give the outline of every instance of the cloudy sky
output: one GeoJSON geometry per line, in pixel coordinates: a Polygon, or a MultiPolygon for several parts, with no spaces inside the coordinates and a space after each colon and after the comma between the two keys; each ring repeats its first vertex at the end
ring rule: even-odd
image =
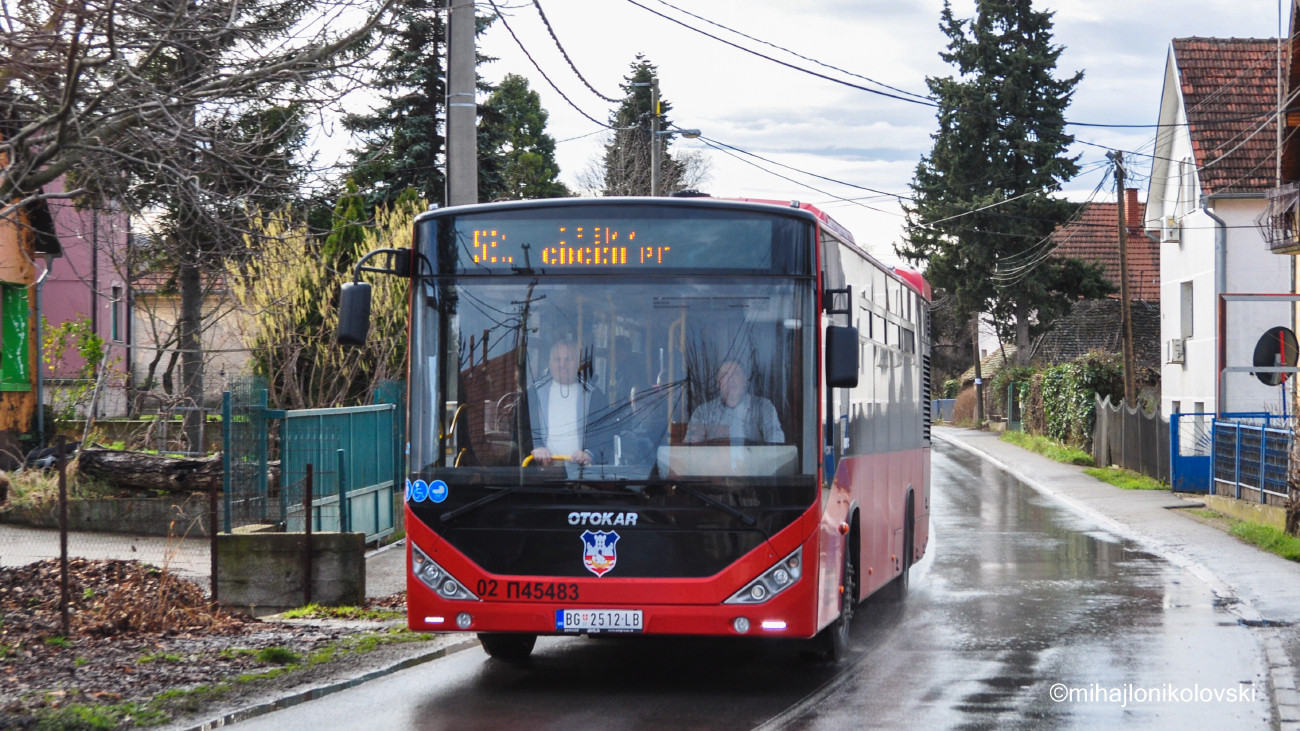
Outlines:
{"type": "MultiPolygon", "coordinates": [[[[929,150],[934,109],[892,100],[805,75],[723,45],[656,16],[626,0],[539,0],[562,43],[583,75],[606,96],[620,97],[618,85],[638,51],[659,66],[662,93],[674,106],[673,121],[719,141],[810,172],[859,185],[905,194],[917,160],[929,150]]],[[[1037,4],[1055,12],[1055,40],[1066,47],[1059,66],[1061,73],[1086,72],[1068,115],[1071,120],[1120,124],[1154,124],[1169,40],[1189,36],[1274,37],[1278,34],[1279,0],[1057,0],[1037,4]]],[[[674,5],[750,35],[905,90],[925,93],[924,77],[950,73],[938,56],[945,39],[937,27],[943,0],[709,0],[667,0],[674,5]]],[[[713,174],[704,189],[713,195],[794,199],[819,203],[879,256],[889,260],[902,223],[897,203],[876,197],[857,204],[834,200],[868,195],[852,188],[780,171],[832,195],[809,190],[717,152],[709,152],[713,174]]],[[[494,82],[509,72],[526,76],[550,113],[550,132],[560,141],[558,156],[565,181],[575,186],[578,174],[599,154],[603,139],[598,127],[565,102],[520,52],[504,26],[498,21],[480,38],[480,51],[500,59],[480,71],[494,82]]],[[[542,69],[576,105],[596,119],[607,120],[611,106],[586,90],[561,57],[530,0],[495,0],[542,69]]],[[[1154,132],[1148,129],[1074,129],[1077,138],[1131,150],[1142,148],[1154,132]]],[[[1079,146],[1083,164],[1098,171],[1070,182],[1067,193],[1081,200],[1097,185],[1104,150],[1079,146]]],[[[636,1],[747,46],[806,66],[810,65],[680,14],[656,0],[636,1]]],[[[959,18],[974,14],[973,0],[954,0],[959,18]]],[[[1130,166],[1145,179],[1149,159],[1130,166]]],[[[682,140],[678,147],[699,146],[697,141],[682,140]]],[[[480,12],[491,11],[485,0],[479,0],[480,12]]]]}

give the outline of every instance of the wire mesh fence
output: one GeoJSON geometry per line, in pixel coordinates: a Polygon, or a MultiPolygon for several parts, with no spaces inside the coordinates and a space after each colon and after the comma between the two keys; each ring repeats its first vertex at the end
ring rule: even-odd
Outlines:
{"type": "Polygon", "coordinates": [[[214,528],[220,521],[217,489],[220,480],[210,480],[206,493],[188,491],[161,496],[119,495],[75,469],[76,453],[64,443],[64,459],[50,468],[28,468],[10,475],[8,501],[0,527],[0,567],[11,568],[36,564],[42,573],[56,572],[80,605],[94,604],[96,597],[83,596],[78,577],[111,569],[126,578],[165,575],[187,579],[210,597],[214,570],[214,528]]]}

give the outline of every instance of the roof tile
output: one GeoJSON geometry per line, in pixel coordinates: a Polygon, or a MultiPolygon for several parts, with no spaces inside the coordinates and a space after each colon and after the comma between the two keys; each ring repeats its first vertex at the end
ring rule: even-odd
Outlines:
{"type": "Polygon", "coordinates": [[[1194,150],[1203,188],[1205,193],[1260,192],[1273,188],[1276,181],[1276,109],[1278,88],[1277,39],[1183,38],[1172,41],[1194,150]]]}

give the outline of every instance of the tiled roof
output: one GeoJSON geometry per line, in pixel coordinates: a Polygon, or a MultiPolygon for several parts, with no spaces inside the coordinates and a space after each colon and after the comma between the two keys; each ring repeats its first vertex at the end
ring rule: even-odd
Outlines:
{"type": "MultiPolygon", "coordinates": [[[[1043,335],[1034,352],[1033,359],[1037,364],[1049,365],[1071,361],[1091,351],[1098,351],[1117,354],[1122,352],[1121,330],[1122,316],[1119,299],[1086,300],[1075,304],[1070,314],[1055,323],[1052,329],[1043,335]]],[[[1159,369],[1161,352],[1160,335],[1160,304],[1153,302],[1136,301],[1131,303],[1130,310],[1133,322],[1135,366],[1139,369],[1159,369]]]]}
{"type": "MultiPolygon", "coordinates": [[[[1053,235],[1056,244],[1055,255],[1064,258],[1076,258],[1084,261],[1102,263],[1106,277],[1118,288],[1120,284],[1120,263],[1116,203],[1094,202],[1086,204],[1080,214],[1075,220],[1060,227],[1053,235]]],[[[1142,223],[1145,217],[1145,206],[1137,201],[1136,190],[1130,188],[1126,214],[1129,224],[1127,239],[1130,281],[1130,299],[1158,302],[1160,295],[1159,246],[1144,234],[1142,223]]]]}
{"type": "Polygon", "coordinates": [[[1194,151],[1204,193],[1261,192],[1274,187],[1276,180],[1276,128],[1274,111],[1277,105],[1277,39],[1186,38],[1173,40],[1173,45],[1194,151]]]}

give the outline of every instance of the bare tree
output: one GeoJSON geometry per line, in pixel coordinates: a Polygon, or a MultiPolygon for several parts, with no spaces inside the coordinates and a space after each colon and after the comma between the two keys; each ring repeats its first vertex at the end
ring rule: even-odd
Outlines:
{"type": "MultiPolygon", "coordinates": [[[[15,11],[5,2],[0,13],[0,157],[0,215],[14,217],[19,206],[51,196],[111,198],[130,212],[159,211],[154,263],[171,276],[181,299],[174,340],[181,362],[183,395],[195,406],[203,399],[202,319],[205,297],[220,283],[226,259],[242,250],[250,209],[266,209],[296,196],[304,172],[296,159],[305,135],[305,119],[338,99],[358,80],[352,68],[378,38],[379,22],[398,0],[22,0],[15,11]],[[50,194],[43,187],[65,175],[65,193],[50,194]]],[[[197,440],[197,413],[185,423],[191,445],[197,440]]]]}

